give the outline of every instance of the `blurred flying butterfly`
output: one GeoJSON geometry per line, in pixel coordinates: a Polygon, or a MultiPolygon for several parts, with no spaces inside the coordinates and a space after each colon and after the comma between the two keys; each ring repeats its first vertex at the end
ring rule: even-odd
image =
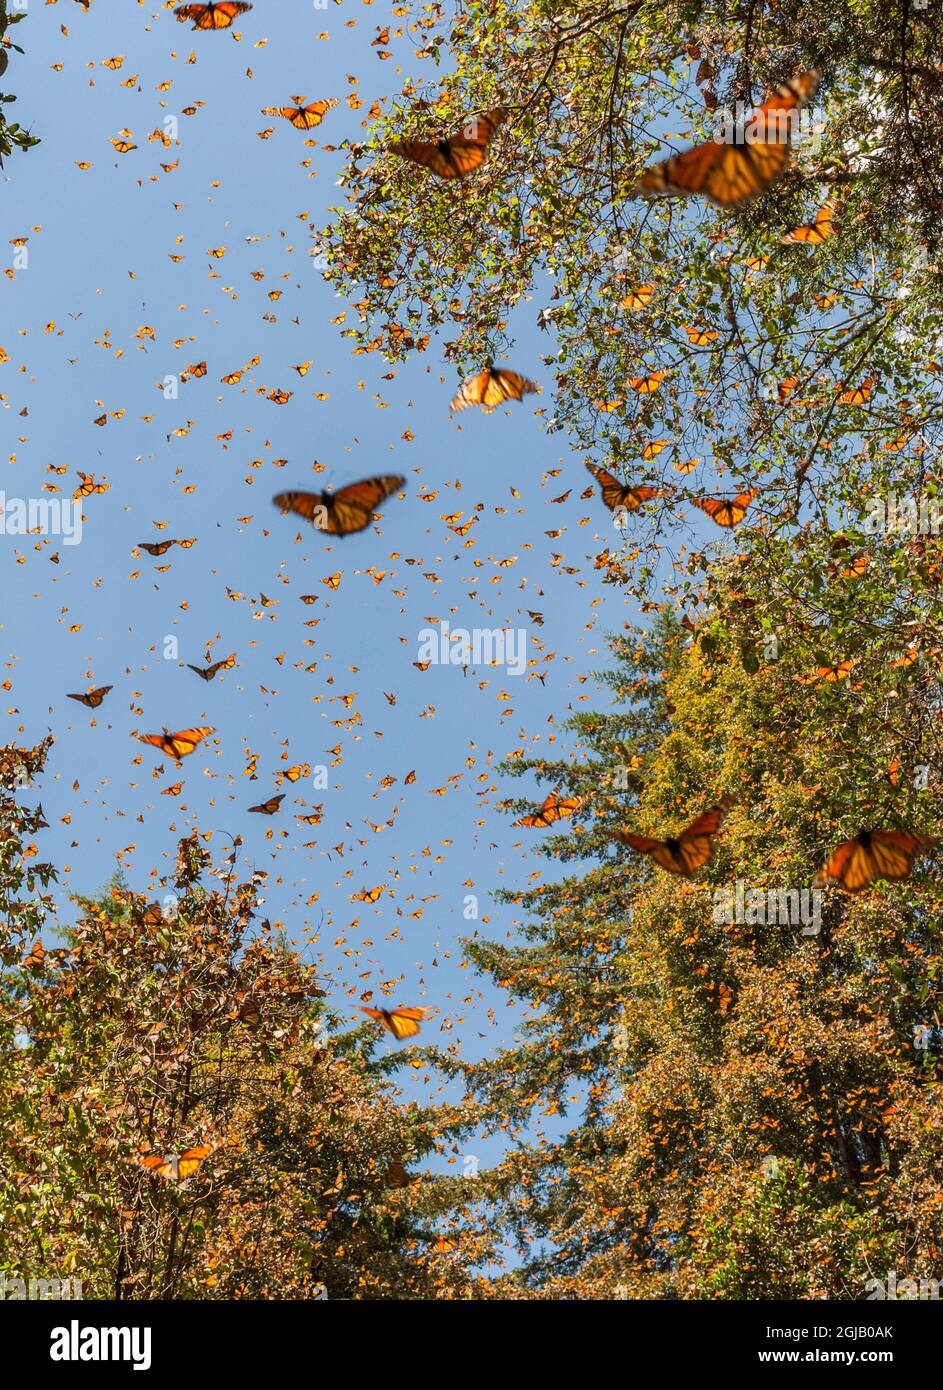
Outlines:
{"type": "Polygon", "coordinates": [[[348,485],[335,492],[314,493],[298,491],[287,492],[276,495],[272,501],[284,512],[292,512],[309,521],[320,530],[332,535],[344,536],[362,531],[368,527],[379,504],[392,494],[405,486],[405,477],[398,475],[383,475],[348,485]]]}
{"type": "Polygon", "coordinates": [[[178,762],[184,757],[192,754],[202,740],[215,731],[212,727],[200,726],[173,733],[165,730],[160,734],[135,735],[140,741],[157,748],[164,754],[173,758],[178,762]]]}
{"type": "Polygon", "coordinates": [[[546,828],[559,820],[572,816],[582,806],[582,799],[578,797],[565,799],[559,799],[555,790],[550,792],[537,812],[527,815],[511,823],[515,826],[524,826],[530,828],[546,828]]]}
{"type": "Polygon", "coordinates": [[[614,838],[638,852],[648,855],[661,867],[670,872],[689,877],[699,868],[711,860],[713,851],[712,838],[719,828],[729,807],[729,803],[724,801],[702,814],[676,838],[670,837],[663,841],[622,830],[614,832],[614,838]]]}
{"type": "Polygon", "coordinates": [[[174,12],[179,22],[193,21],[194,30],[224,29],[230,27],[234,19],[250,10],[253,6],[240,0],[208,0],[208,3],[185,4],[176,8],[174,12]]]}
{"type": "Polygon", "coordinates": [[[789,158],[790,138],[797,123],[797,116],[817,90],[819,79],[817,72],[805,72],[787,82],[754,113],[732,140],[724,141],[712,139],[646,169],[633,187],[634,192],[643,196],[703,196],[721,207],[735,206],[760,194],[783,173],[789,158]]]}
{"type": "Polygon", "coordinates": [[[489,367],[465,381],[450,403],[450,412],[456,413],[471,406],[481,406],[488,414],[507,400],[521,401],[524,395],[539,391],[537,383],[509,370],[489,367]]]}
{"type": "Polygon", "coordinates": [[[931,840],[907,831],[870,830],[861,832],[854,838],[842,843],[813,881],[813,887],[836,886],[852,895],[861,892],[879,879],[891,881],[904,879],[910,876],[914,859],[933,844],[931,840]]]}
{"type": "Polygon", "coordinates": [[[741,523],[755,494],[752,490],[747,490],[730,499],[692,498],[693,504],[703,511],[718,525],[724,528],[731,528],[741,523]]]}
{"type": "Polygon", "coordinates": [[[92,690],[84,694],[68,694],[68,697],[77,701],[90,708],[98,708],[102,703],[105,696],[113,687],[110,684],[92,690]]]}
{"type": "Polygon", "coordinates": [[[276,814],[286,794],[282,793],[273,796],[263,803],[248,807],[249,811],[253,813],[258,813],[270,816],[276,814]]]}
{"type": "Polygon", "coordinates": [[[587,469],[596,479],[600,486],[601,497],[607,508],[613,512],[620,509],[633,513],[644,503],[655,498],[669,495],[670,489],[662,488],[645,484],[632,486],[624,484],[604,469],[588,461],[585,465],[587,469]]]}
{"type": "Polygon", "coordinates": [[[417,1035],[420,1031],[419,1024],[431,1010],[421,1007],[399,1007],[389,1010],[358,1006],[360,1010],[378,1022],[398,1040],[417,1035]]]}
{"type": "Polygon", "coordinates": [[[504,109],[495,109],[477,117],[472,117],[453,136],[435,141],[408,140],[395,143],[390,146],[392,152],[429,169],[434,174],[443,179],[463,178],[477,169],[485,162],[488,146],[494,133],[508,114],[504,109]]]}

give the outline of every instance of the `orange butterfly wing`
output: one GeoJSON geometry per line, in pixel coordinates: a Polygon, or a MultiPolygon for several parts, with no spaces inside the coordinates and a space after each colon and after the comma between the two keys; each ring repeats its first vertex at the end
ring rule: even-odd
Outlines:
{"type": "Polygon", "coordinates": [[[612,512],[621,507],[631,512],[635,511],[645,502],[657,497],[667,495],[667,490],[646,484],[633,486],[621,484],[612,474],[588,461],[585,466],[599,483],[603,502],[612,512]]]}
{"type": "Polygon", "coordinates": [[[620,303],[620,306],[634,312],[644,308],[650,301],[654,293],[654,285],[649,284],[630,291],[620,303]]]}
{"type": "Polygon", "coordinates": [[[187,1149],[179,1155],[169,1155],[151,1154],[139,1160],[140,1165],[155,1176],[173,1180],[184,1179],[194,1174],[212,1151],[212,1145],[204,1145],[187,1149]]]}
{"type": "Polygon", "coordinates": [[[358,482],[342,488],[331,495],[327,531],[341,536],[363,530],[370,524],[377,506],[393,493],[405,487],[405,478],[400,475],[383,475],[358,482]]]}
{"type": "Polygon", "coordinates": [[[315,129],[322,121],[324,116],[338,104],[335,98],[313,102],[305,106],[300,104],[288,107],[272,107],[263,109],[263,114],[278,116],[289,121],[295,127],[302,130],[315,129]]]}
{"type": "Polygon", "coordinates": [[[180,22],[193,21],[195,29],[222,29],[230,27],[235,18],[251,9],[252,5],[241,0],[213,0],[205,4],[188,4],[180,6],[174,11],[180,22]]]}
{"type": "Polygon", "coordinates": [[[447,179],[463,178],[480,167],[486,159],[488,145],[496,129],[506,117],[506,110],[496,109],[471,120],[458,132],[448,139],[436,141],[404,141],[391,145],[391,151],[429,169],[440,178],[447,179]]]}
{"type": "Polygon", "coordinates": [[[752,491],[742,492],[732,499],[693,498],[693,503],[704,512],[717,524],[725,529],[734,527],[743,521],[754,495],[752,491]]]}
{"type": "Polygon", "coordinates": [[[181,758],[192,753],[201,741],[214,731],[212,727],[201,726],[171,734],[166,730],[160,734],[135,735],[139,740],[158,749],[163,753],[179,762],[181,758]]]}
{"type": "Polygon", "coordinates": [[[550,792],[541,807],[536,813],[527,815],[512,823],[515,826],[523,826],[531,828],[546,828],[558,820],[570,816],[583,805],[580,798],[573,798],[562,800],[558,798],[555,792],[550,792]]]}
{"type": "Polygon", "coordinates": [[[721,803],[702,814],[679,836],[675,857],[682,867],[680,871],[689,875],[712,859],[713,851],[712,837],[720,827],[728,808],[726,803],[721,803]]]}
{"type": "Polygon", "coordinates": [[[640,835],[624,830],[614,831],[614,838],[640,853],[651,854],[658,849],[664,849],[664,842],[650,837],[640,835]]]}
{"type": "Polygon", "coordinates": [[[932,841],[906,831],[864,831],[852,839],[843,843],[813,881],[814,886],[834,885],[853,895],[862,891],[879,879],[900,880],[909,876],[914,858],[921,851],[930,847],[932,841]]]}
{"type": "Polygon", "coordinates": [[[379,1022],[399,1040],[419,1033],[419,1024],[426,1016],[428,1009],[420,1007],[401,1007],[391,1010],[377,1009],[364,1006],[357,1006],[367,1015],[379,1022]]]}
{"type": "Polygon", "coordinates": [[[719,828],[729,805],[723,802],[702,814],[676,839],[670,838],[664,841],[626,831],[615,832],[615,838],[638,852],[649,855],[659,866],[670,872],[690,876],[712,858],[712,837],[719,828]]]}
{"type": "Polygon", "coordinates": [[[509,398],[520,402],[525,394],[535,392],[539,389],[537,383],[512,371],[488,367],[464,383],[450,403],[450,409],[454,414],[471,406],[480,406],[489,413],[509,398]]]}
{"type": "Polygon", "coordinates": [[[836,229],[833,218],[833,206],[832,202],[826,202],[818,211],[812,222],[794,229],[780,238],[782,244],[803,243],[818,245],[834,235],[836,229]]]}
{"type": "Polygon", "coordinates": [[[343,536],[364,530],[370,524],[377,506],[394,492],[404,487],[406,480],[402,475],[383,475],[346,486],[333,493],[313,493],[297,491],[281,493],[273,497],[273,503],[284,512],[293,512],[329,534],[343,536]]]}
{"type": "Polygon", "coordinates": [[[102,703],[105,696],[113,687],[109,685],[95,689],[85,694],[69,694],[68,697],[77,701],[90,708],[98,708],[102,703]]]}
{"type": "Polygon", "coordinates": [[[155,1175],[164,1178],[173,1177],[173,1159],[167,1159],[160,1155],[150,1155],[140,1160],[140,1165],[155,1175]]]}
{"type": "Polygon", "coordinates": [[[425,1008],[406,1007],[404,1008],[397,1008],[388,1012],[388,1021],[387,1025],[398,1040],[419,1034],[419,1024],[425,1017],[427,1012],[425,1008]]]}
{"type": "Polygon", "coordinates": [[[205,1158],[209,1156],[212,1151],[212,1145],[204,1145],[188,1149],[181,1154],[177,1162],[178,1178],[184,1179],[192,1175],[198,1170],[205,1158]]]}
{"type": "Polygon", "coordinates": [[[876,379],[869,377],[864,380],[859,387],[851,389],[840,394],[838,399],[840,403],[858,405],[866,403],[870,398],[876,379]]]}
{"type": "Polygon", "coordinates": [[[789,157],[789,141],[795,117],[813,95],[818,85],[818,73],[810,72],[801,75],[780,87],[777,93],[756,111],[744,127],[742,141],[726,143],[710,140],[646,169],[635,184],[635,191],[643,196],[676,195],[702,195],[721,207],[735,206],[758,195],[783,172],[789,157]]]}

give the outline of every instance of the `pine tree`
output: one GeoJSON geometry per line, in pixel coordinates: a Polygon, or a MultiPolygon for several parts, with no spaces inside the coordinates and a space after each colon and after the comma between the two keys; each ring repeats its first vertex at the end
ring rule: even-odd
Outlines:
{"type": "MultiPolygon", "coordinates": [[[[933,724],[935,698],[915,663],[898,665],[886,683],[806,682],[808,637],[758,662],[733,625],[720,625],[718,607],[689,633],[663,616],[649,635],[615,643],[618,667],[605,681],[620,701],[617,709],[572,720],[581,751],[574,763],[511,763],[507,773],[531,774],[585,800],[564,834],[545,833],[544,854],[567,864],[567,875],[512,899],[529,913],[516,944],[472,942],[471,957],[530,1011],[516,1042],[492,1060],[465,1068],[470,1117],[507,1135],[507,1158],[486,1179],[488,1198],[524,1260],[509,1286],[551,1297],[862,1298],[869,1278],[933,1276],[943,1244],[943,1131],[940,1126],[940,876],[932,864],[905,883],[879,885],[855,899],[829,889],[820,900],[800,896],[839,840],[870,823],[926,830],[939,818],[941,780],[902,775],[896,786],[883,777],[904,735],[933,724]],[[611,838],[620,826],[665,837],[723,796],[732,801],[710,865],[690,880],[665,873],[611,838]],[[899,723],[882,719],[892,681],[899,723]]],[[[753,592],[735,562],[714,571],[714,587],[744,615],[775,599],[761,581],[753,592]]],[[[849,601],[836,571],[831,593],[835,608],[849,601]]],[[[874,665],[889,665],[887,651],[874,650],[874,665]]]]}

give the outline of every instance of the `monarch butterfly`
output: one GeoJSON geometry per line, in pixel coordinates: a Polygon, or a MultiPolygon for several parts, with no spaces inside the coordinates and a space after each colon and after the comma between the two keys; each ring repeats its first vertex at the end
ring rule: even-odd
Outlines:
{"type": "Polygon", "coordinates": [[[435,141],[404,141],[391,145],[391,152],[430,169],[432,173],[443,179],[463,178],[481,166],[486,160],[488,146],[496,130],[506,118],[507,112],[502,109],[494,109],[480,116],[471,118],[453,136],[435,141]]]}
{"type": "Polygon", "coordinates": [[[430,1011],[427,1007],[399,1007],[389,1010],[358,1006],[360,1010],[379,1022],[398,1040],[417,1035],[419,1031],[419,1024],[430,1011]]]}
{"type": "Polygon", "coordinates": [[[110,489],[110,483],[104,482],[96,483],[94,475],[88,475],[78,470],[78,477],[81,481],[73,494],[73,501],[94,494],[103,494],[110,489]]]}
{"type": "Polygon", "coordinates": [[[135,735],[140,741],[157,748],[164,754],[173,758],[178,762],[184,757],[192,754],[203,739],[214,731],[212,727],[201,726],[174,733],[165,730],[160,734],[135,735]]]}
{"type": "Polygon", "coordinates": [[[653,296],[655,288],[654,284],[647,284],[630,291],[620,302],[620,307],[636,313],[648,304],[653,296]]]}
{"type": "Polygon", "coordinates": [[[611,512],[619,508],[633,513],[644,503],[654,498],[669,495],[671,489],[661,488],[645,484],[632,486],[622,484],[612,474],[588,461],[585,465],[587,469],[599,482],[602,501],[611,512]]]}
{"type": "Polygon", "coordinates": [[[370,523],[377,505],[405,486],[405,477],[398,475],[384,475],[363,480],[346,486],[333,493],[326,490],[320,493],[296,491],[277,494],[272,501],[284,512],[293,512],[329,534],[343,536],[365,530],[370,523]]]}
{"type": "Polygon", "coordinates": [[[738,205],[762,193],[785,169],[789,156],[789,140],[796,117],[817,90],[820,75],[813,71],[801,74],[784,84],[753,115],[731,141],[710,140],[672,157],[645,170],[634,186],[634,192],[646,197],[702,195],[721,208],[738,205]]]}
{"type": "Polygon", "coordinates": [[[386,885],[381,885],[373,889],[362,891],[351,895],[351,901],[358,901],[370,904],[376,903],[382,895],[386,885]]]}
{"type": "Polygon", "coordinates": [[[174,539],[166,539],[160,542],[152,543],[142,542],[138,544],[138,548],[143,550],[153,557],[160,557],[167,553],[168,550],[178,542],[174,539]]]}
{"type": "Polygon", "coordinates": [[[645,377],[629,378],[625,385],[641,394],[650,394],[658,390],[662,382],[669,374],[666,369],[660,369],[645,377]]]}
{"type": "Polygon", "coordinates": [[[683,326],[684,330],[688,337],[691,344],[695,346],[705,346],[717,340],[720,336],[719,332],[712,330],[708,330],[690,326],[683,326]]]}
{"type": "Polygon", "coordinates": [[[193,1175],[212,1151],[211,1144],[190,1148],[177,1155],[165,1155],[153,1154],[139,1160],[140,1164],[154,1176],[172,1180],[183,1180],[193,1175]]]}
{"type": "Polygon", "coordinates": [[[102,703],[105,696],[112,688],[111,684],[91,690],[85,694],[68,694],[68,698],[72,698],[89,708],[98,708],[102,703]]]}
{"type": "Polygon", "coordinates": [[[841,580],[860,580],[862,574],[867,573],[870,556],[866,550],[851,550],[851,542],[841,534],[832,545],[832,553],[837,557],[829,566],[829,574],[837,574],[841,580]]]}
{"type": "Polygon", "coordinates": [[[582,799],[578,797],[560,800],[555,790],[550,792],[536,813],[527,815],[512,823],[516,826],[525,826],[531,828],[547,828],[558,820],[572,816],[582,805],[582,799]]]}
{"type": "Polygon", "coordinates": [[[807,676],[800,675],[796,677],[799,683],[805,684],[824,683],[828,684],[837,683],[847,679],[855,663],[855,658],[850,658],[835,664],[818,666],[812,674],[807,676]]]}
{"type": "Polygon", "coordinates": [[[292,125],[299,129],[305,130],[317,127],[323,119],[324,115],[337,105],[337,98],[316,101],[305,106],[303,97],[292,96],[295,106],[285,107],[271,107],[262,109],[262,114],[279,116],[290,121],[292,125]]]}
{"type": "Polygon", "coordinates": [[[243,3],[243,0],[208,0],[208,3],[186,4],[175,8],[175,14],[179,22],[193,21],[194,30],[224,29],[230,27],[234,19],[252,8],[251,3],[243,3]]]}
{"type": "Polygon", "coordinates": [[[871,394],[877,378],[869,377],[862,381],[860,386],[841,393],[838,398],[840,403],[844,404],[861,405],[868,401],[871,394]]]}
{"type": "Polygon", "coordinates": [[[384,1180],[387,1187],[394,1189],[406,1188],[412,1180],[400,1160],[394,1160],[388,1166],[384,1180]]]}
{"type": "Polygon", "coordinates": [[[266,801],[260,804],[248,807],[249,812],[262,814],[271,816],[277,813],[285,794],[276,794],[266,801]]]}
{"type": "Polygon", "coordinates": [[[616,831],[613,837],[637,852],[650,855],[659,866],[670,872],[689,877],[699,868],[711,860],[713,851],[712,838],[719,828],[729,807],[729,802],[724,801],[702,814],[676,838],[670,837],[663,841],[625,831],[616,831]]]}
{"type": "Polygon", "coordinates": [[[782,244],[802,243],[816,245],[820,244],[834,235],[836,229],[833,218],[834,203],[830,199],[818,211],[812,222],[799,227],[783,235],[780,239],[782,244]]]}
{"type": "Polygon", "coordinates": [[[840,845],[826,865],[813,880],[813,887],[836,886],[851,894],[861,892],[878,879],[892,881],[906,878],[910,875],[914,858],[921,852],[930,848],[932,841],[916,834],[906,831],[871,830],[862,832],[840,845]]]}
{"type": "Polygon", "coordinates": [[[213,663],[205,668],[201,668],[195,665],[187,663],[188,669],[192,670],[205,681],[209,681],[213,680],[219,671],[225,669],[232,669],[235,664],[235,652],[226,658],[213,663]]]}
{"type": "Polygon", "coordinates": [[[508,399],[521,401],[524,395],[539,391],[537,383],[512,371],[489,367],[465,381],[450,403],[450,412],[455,413],[471,406],[481,406],[488,414],[508,399]]]}
{"type": "Polygon", "coordinates": [[[724,528],[731,528],[741,523],[755,494],[749,489],[730,499],[692,498],[693,504],[703,511],[718,525],[724,528]]]}
{"type": "Polygon", "coordinates": [[[239,1009],[238,1014],[239,1019],[244,1022],[250,1027],[254,1028],[258,1026],[261,1021],[261,1012],[257,1001],[249,995],[242,1003],[239,1009]]]}

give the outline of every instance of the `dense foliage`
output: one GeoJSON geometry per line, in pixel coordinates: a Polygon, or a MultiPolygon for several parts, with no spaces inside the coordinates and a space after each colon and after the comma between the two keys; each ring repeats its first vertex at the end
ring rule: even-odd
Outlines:
{"type": "Polygon", "coordinates": [[[365,1032],[340,1034],[324,1010],[314,974],[255,913],[263,875],[236,884],[230,862],[217,871],[218,887],[203,882],[214,871],[196,833],[181,842],[174,882],[158,903],[116,882],[101,900],[85,901],[62,946],[42,944],[47,889],[55,874],[25,838],[43,825],[41,812],[19,808],[13,792],[41,769],[46,750],[2,749],[2,862],[5,920],[0,928],[0,1270],[20,1279],[79,1278],[87,1298],[407,1298],[457,1296],[474,1280],[441,1249],[433,1218],[460,1199],[460,1181],[423,1179],[413,1166],[435,1150],[441,1132],[429,1113],[397,1103],[392,1085],[372,1062],[365,1032]],[[209,1149],[196,1171],[178,1179],[151,1171],[141,1160],[189,1153],[209,1149]]]}

